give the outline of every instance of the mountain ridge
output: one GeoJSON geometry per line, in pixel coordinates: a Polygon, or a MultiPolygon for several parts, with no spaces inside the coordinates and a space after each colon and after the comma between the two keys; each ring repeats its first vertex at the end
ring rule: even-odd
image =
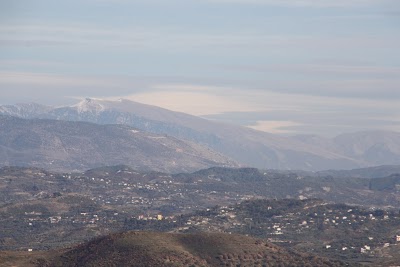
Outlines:
{"type": "Polygon", "coordinates": [[[127,125],[101,125],[85,122],[78,122],[44,119],[23,119],[15,117],[0,115],[0,159],[3,166],[11,165],[40,167],[55,170],[69,171],[74,170],[83,170],[108,165],[128,164],[138,169],[147,170],[154,170],[170,172],[178,172],[196,170],[209,166],[239,166],[234,161],[208,148],[190,142],[177,139],[169,136],[143,132],[127,125]]]}
{"type": "Polygon", "coordinates": [[[387,164],[400,164],[400,133],[383,131],[373,131],[343,134],[333,138],[326,138],[318,136],[306,135],[287,137],[259,131],[242,126],[238,126],[194,116],[184,113],[123,99],[115,101],[87,98],[74,105],[58,107],[50,107],[37,104],[20,104],[13,106],[0,106],[0,114],[4,114],[27,118],[38,118],[73,121],[83,121],[101,124],[122,124],[131,126],[141,130],[158,134],[166,135],[200,144],[229,157],[246,166],[267,169],[299,170],[316,171],[331,169],[352,169],[387,164]]]}

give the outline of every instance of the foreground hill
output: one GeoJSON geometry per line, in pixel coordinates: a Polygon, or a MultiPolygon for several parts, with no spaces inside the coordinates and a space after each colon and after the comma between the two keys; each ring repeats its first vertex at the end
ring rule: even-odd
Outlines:
{"type": "MultiPolygon", "coordinates": [[[[168,266],[292,266],[349,266],[342,262],[286,250],[280,247],[252,238],[238,235],[202,233],[194,234],[178,234],[147,232],[130,232],[114,234],[96,239],[68,250],[45,254],[39,252],[37,257],[32,253],[31,266],[131,266],[139,267],[168,266]]],[[[0,254],[0,260],[4,262],[8,259],[10,265],[18,260],[18,254],[14,254],[14,259],[5,253],[0,254]]]]}
{"type": "Polygon", "coordinates": [[[108,165],[128,164],[139,170],[152,170],[170,172],[192,171],[212,166],[238,166],[233,160],[202,146],[186,141],[179,140],[172,137],[143,132],[129,126],[119,125],[98,125],[92,123],[34,119],[22,119],[14,117],[0,115],[0,165],[32,166],[61,171],[85,170],[96,167],[108,165]]]}
{"type": "Polygon", "coordinates": [[[111,101],[92,99],[87,99],[75,105],[55,108],[32,104],[23,104],[12,106],[0,106],[0,114],[4,114],[27,118],[42,118],[75,121],[84,121],[102,124],[120,124],[129,125],[144,131],[167,135],[205,145],[245,165],[261,168],[314,170],[335,169],[346,169],[367,166],[368,162],[361,161],[314,144],[310,144],[294,139],[255,130],[249,128],[221,123],[182,113],[168,110],[127,100],[111,101]]]}

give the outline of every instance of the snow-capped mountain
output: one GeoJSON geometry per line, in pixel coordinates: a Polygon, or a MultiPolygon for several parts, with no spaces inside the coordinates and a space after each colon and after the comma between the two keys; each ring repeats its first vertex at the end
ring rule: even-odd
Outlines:
{"type": "MultiPolygon", "coordinates": [[[[335,169],[347,169],[384,164],[384,160],[392,159],[388,164],[395,164],[399,157],[400,153],[389,148],[395,143],[400,144],[400,138],[396,138],[391,141],[391,145],[380,144],[381,140],[376,139],[369,147],[371,153],[358,156],[345,149],[341,149],[330,141],[316,136],[313,142],[307,137],[290,138],[263,132],[239,126],[213,121],[183,113],[176,112],[153,106],[122,99],[115,101],[92,99],[85,99],[76,105],[53,108],[49,107],[33,110],[28,114],[15,112],[11,115],[27,118],[42,118],[73,121],[83,121],[104,124],[122,124],[131,126],[144,131],[160,134],[164,134],[206,146],[227,156],[245,165],[261,168],[314,170],[335,169]],[[373,157],[375,152],[379,152],[379,160],[373,157]]],[[[342,146],[347,147],[346,142],[342,141],[342,146]]]]}

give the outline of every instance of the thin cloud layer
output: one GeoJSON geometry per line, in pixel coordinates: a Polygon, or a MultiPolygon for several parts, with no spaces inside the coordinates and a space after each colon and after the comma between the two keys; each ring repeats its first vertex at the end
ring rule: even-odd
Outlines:
{"type": "MultiPolygon", "coordinates": [[[[299,7],[303,6],[308,7],[355,7],[377,5],[381,5],[386,0],[338,0],[334,1],[328,0],[204,0],[209,2],[224,3],[237,3],[250,4],[265,5],[280,6],[299,7]]],[[[390,1],[386,1],[387,3],[392,2],[390,1]]]]}
{"type": "Polygon", "coordinates": [[[123,97],[184,112],[286,134],[314,132],[328,134],[332,132],[353,131],[360,129],[398,129],[398,117],[397,104],[400,99],[400,56],[398,52],[400,37],[396,13],[399,9],[398,1],[386,0],[201,0],[192,1],[174,0],[166,2],[159,0],[96,0],[57,2],[46,0],[29,1],[13,0],[3,9],[0,35],[0,104],[12,104],[16,102],[37,102],[57,105],[74,102],[75,98],[86,97],[114,99],[123,97]]]}

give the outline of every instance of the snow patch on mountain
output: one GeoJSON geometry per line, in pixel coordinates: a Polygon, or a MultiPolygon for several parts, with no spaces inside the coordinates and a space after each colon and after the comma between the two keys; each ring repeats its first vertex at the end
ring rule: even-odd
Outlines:
{"type": "Polygon", "coordinates": [[[87,98],[72,106],[71,107],[75,108],[78,112],[79,113],[89,112],[93,113],[98,114],[106,110],[107,108],[103,105],[98,100],[89,98],[87,98]]]}

